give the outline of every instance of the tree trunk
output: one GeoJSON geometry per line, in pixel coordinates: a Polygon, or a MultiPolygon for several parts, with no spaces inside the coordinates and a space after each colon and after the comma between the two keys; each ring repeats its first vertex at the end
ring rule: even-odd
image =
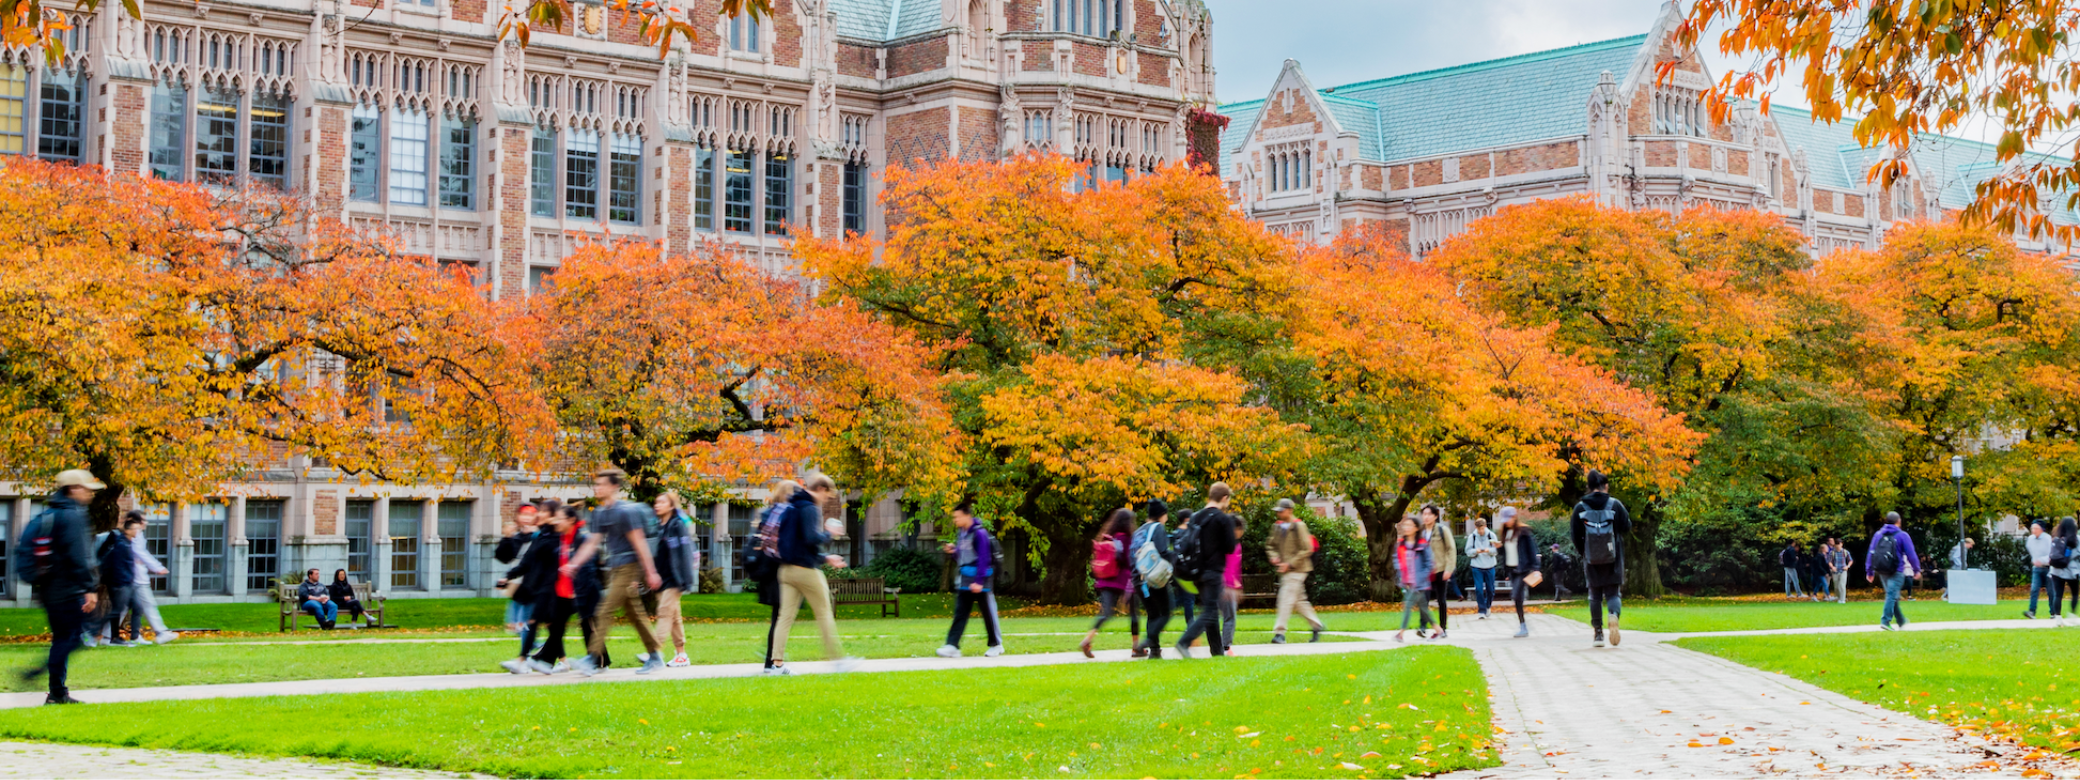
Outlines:
{"type": "Polygon", "coordinates": [[[113,477],[113,465],[106,456],[94,456],[89,459],[89,471],[106,486],[103,490],[98,491],[87,507],[91,531],[96,534],[116,530],[119,526],[123,510],[120,502],[127,488],[113,477]]]}
{"type": "Polygon", "coordinates": [[[1399,492],[1389,501],[1383,503],[1376,497],[1351,497],[1366,533],[1371,576],[1369,599],[1375,602],[1388,603],[1399,600],[1400,594],[1393,550],[1396,539],[1398,525],[1415,497],[1413,492],[1404,490],[1399,492]]]}
{"type": "Polygon", "coordinates": [[[1081,524],[1070,518],[1058,518],[1041,526],[1050,530],[1046,534],[1048,548],[1043,557],[1045,568],[1038,603],[1054,605],[1083,605],[1092,601],[1087,574],[1090,561],[1091,543],[1081,524]]]}
{"type": "Polygon", "coordinates": [[[1658,566],[1658,530],[1662,517],[1662,509],[1658,502],[1643,502],[1633,516],[1633,528],[1627,539],[1627,566],[1626,589],[1629,595],[1635,595],[1651,599],[1659,599],[1667,593],[1658,566]]]}

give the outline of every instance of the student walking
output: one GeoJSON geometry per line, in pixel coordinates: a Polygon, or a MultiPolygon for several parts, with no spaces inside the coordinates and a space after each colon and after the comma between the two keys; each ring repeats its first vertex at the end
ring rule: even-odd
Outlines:
{"type": "Polygon", "coordinates": [[[2074,560],[2074,550],[2080,550],[2080,528],[2076,528],[2076,518],[2068,516],[2061,520],[2052,540],[2051,550],[2048,559],[2048,571],[2051,583],[2050,612],[2058,626],[2064,625],[2061,609],[2062,596],[2070,592],[2076,617],[2080,617],[2080,586],[2080,561],[2074,560]]]}
{"type": "Polygon", "coordinates": [[[1854,562],[1853,556],[1846,550],[1846,546],[1837,538],[1829,538],[1826,562],[1836,603],[1846,603],[1846,594],[1849,572],[1854,562]]]}
{"type": "Polygon", "coordinates": [[[144,546],[142,536],[147,522],[144,513],[135,509],[125,513],[122,532],[129,538],[133,569],[129,607],[132,641],[141,641],[147,624],[153,630],[153,643],[162,645],[178,639],[181,635],[170,630],[161,616],[151,585],[151,577],[168,575],[168,571],[144,546]]]}
{"type": "Polygon", "coordinates": [[[106,594],[104,608],[89,616],[82,643],[90,648],[100,641],[114,647],[131,647],[143,642],[141,634],[133,634],[128,641],[120,635],[125,611],[132,603],[135,581],[135,558],[133,554],[130,539],[120,528],[102,535],[97,546],[97,553],[101,582],[106,594]]]}
{"type": "Polygon", "coordinates": [[[685,652],[686,642],[682,616],[682,595],[699,589],[699,558],[692,520],[685,511],[680,495],[673,491],[665,491],[654,500],[652,509],[657,521],[657,535],[653,555],[661,583],[654,615],[658,631],[670,638],[675,654],[664,666],[675,668],[690,666],[690,661],[685,652]]]}
{"type": "Polygon", "coordinates": [[[1156,659],[1161,659],[1161,634],[1172,614],[1172,595],[1176,556],[1166,524],[1168,512],[1166,503],[1153,498],[1145,507],[1149,518],[1135,533],[1130,544],[1130,558],[1135,568],[1135,583],[1147,612],[1147,632],[1144,642],[1136,648],[1136,655],[1156,659]]]}
{"type": "Polygon", "coordinates": [[[1544,568],[1553,570],[1553,575],[1547,578],[1552,583],[1554,591],[1553,600],[1558,601],[1564,600],[1573,593],[1562,583],[1563,577],[1559,574],[1574,565],[1575,561],[1563,552],[1559,544],[1555,543],[1549,546],[1544,563],[1544,568]]]}
{"type": "Polygon", "coordinates": [[[1796,541],[1788,543],[1779,553],[1779,559],[1783,572],[1785,595],[1788,599],[1795,597],[1801,599],[1809,598],[1801,586],[1800,567],[1800,553],[1796,541]]]}
{"type": "Polygon", "coordinates": [[[2030,567],[2029,608],[2023,613],[2026,619],[2036,618],[2039,595],[2050,587],[2050,561],[2053,543],[2052,537],[2047,533],[2043,519],[2031,522],[2030,533],[2024,544],[2030,567]]]}
{"type": "Polygon", "coordinates": [[[1474,522],[1474,529],[1468,538],[1466,548],[1474,583],[1474,598],[1477,609],[1477,619],[1484,620],[1488,618],[1492,607],[1496,580],[1497,555],[1499,543],[1495,534],[1489,530],[1488,520],[1478,517],[1474,522]]]}
{"type": "Polygon", "coordinates": [[[757,602],[770,608],[768,639],[761,651],[767,671],[777,668],[770,653],[776,638],[779,620],[780,588],[778,578],[779,556],[777,549],[780,522],[790,506],[791,497],[802,490],[798,482],[782,479],[775,482],[759,515],[759,521],[753,536],[742,551],[744,573],[757,591],[757,602]]]}
{"type": "Polygon", "coordinates": [[[1525,638],[1530,635],[1525,615],[1525,602],[1536,579],[1542,577],[1539,556],[1534,535],[1518,518],[1518,512],[1513,506],[1503,506],[1496,514],[1502,531],[1500,539],[1501,562],[1511,583],[1511,598],[1519,625],[1515,638],[1525,638]]]}
{"type": "Polygon", "coordinates": [[[567,670],[564,638],[570,618],[581,615],[581,629],[589,630],[588,613],[582,612],[578,601],[581,573],[564,568],[574,555],[590,541],[578,516],[578,507],[571,505],[544,510],[543,519],[547,527],[523,554],[518,565],[508,572],[507,578],[524,578],[522,589],[534,597],[529,629],[522,637],[523,653],[532,644],[536,650],[525,667],[540,674],[551,674],[567,670]],[[546,638],[536,641],[546,631],[546,638]]]}
{"type": "Polygon", "coordinates": [[[613,627],[616,614],[625,612],[647,654],[636,674],[648,675],[663,667],[660,644],[652,630],[652,624],[641,599],[642,587],[654,592],[662,586],[644,530],[647,521],[641,508],[621,498],[626,476],[620,469],[606,469],[594,474],[594,495],[602,502],[593,512],[592,533],[585,546],[563,568],[577,570],[605,550],[603,558],[608,575],[594,619],[593,631],[588,640],[588,655],[578,659],[573,665],[583,676],[594,676],[605,668],[606,640],[613,627]]]}
{"type": "MultiPolygon", "coordinates": [[[[988,530],[972,512],[972,506],[964,502],[952,511],[956,534],[955,542],[945,545],[944,552],[956,556],[957,576],[953,617],[946,643],[936,652],[940,657],[953,658],[962,657],[959,647],[971,613],[979,607],[986,631],[987,645],[984,657],[999,657],[1004,651],[996,608],[992,598],[996,542],[988,530]]],[[[1087,638],[1084,651],[1089,655],[1087,638]]]]}
{"type": "Polygon", "coordinates": [[[1220,604],[1222,643],[1228,656],[1236,656],[1234,637],[1242,593],[1241,578],[1242,556],[1242,540],[1246,533],[1246,517],[1231,514],[1230,518],[1234,525],[1235,543],[1223,561],[1222,587],[1220,604]]]}
{"type": "Polygon", "coordinates": [[[1395,635],[1396,642],[1403,642],[1412,612],[1419,612],[1421,619],[1417,632],[1418,638],[1424,638],[1431,625],[1428,590],[1432,584],[1432,547],[1422,536],[1416,520],[1404,518],[1397,527],[1397,539],[1393,551],[1398,583],[1403,593],[1403,604],[1400,628],[1395,635]]]}
{"type": "MultiPolygon", "coordinates": [[[[544,514],[541,507],[536,506],[531,518],[534,526],[525,546],[513,552],[509,560],[515,564],[493,585],[506,593],[512,602],[525,604],[526,621],[521,625],[519,653],[515,658],[501,663],[502,667],[513,674],[526,674],[531,668],[529,661],[540,635],[539,627],[546,621],[535,619],[537,610],[556,609],[552,606],[542,606],[544,591],[554,592],[562,560],[556,549],[562,541],[557,522],[558,511],[552,510],[544,514]]],[[[337,576],[344,582],[344,569],[337,576]]]]}
{"type": "Polygon", "coordinates": [[[1909,577],[1919,579],[1923,572],[1910,535],[1900,527],[1901,517],[1896,511],[1885,514],[1885,525],[1874,534],[1865,558],[1867,580],[1882,580],[1885,591],[1884,609],[1881,618],[1881,629],[1905,628],[1907,621],[1900,609],[1900,592],[1909,577]]]}
{"type": "Polygon", "coordinates": [[[1323,626],[1308,600],[1305,586],[1313,565],[1312,557],[1318,545],[1305,522],[1296,517],[1296,504],[1289,499],[1280,499],[1274,507],[1278,518],[1266,543],[1267,555],[1279,577],[1272,644],[1284,644],[1290,618],[1295,609],[1311,627],[1311,642],[1319,642],[1323,626]]]}
{"type": "Polygon", "coordinates": [[[1093,544],[1093,554],[1090,566],[1099,602],[1099,614],[1078,648],[1088,658],[1093,658],[1093,643],[1102,627],[1122,608],[1129,613],[1132,646],[1140,647],[1140,624],[1137,599],[1133,590],[1131,562],[1128,555],[1128,547],[1134,531],[1134,512],[1130,509],[1122,508],[1111,511],[1093,544]]]}
{"type": "Polygon", "coordinates": [[[784,665],[785,644],[797,614],[805,600],[815,616],[822,636],[826,657],[838,662],[840,672],[849,670],[857,661],[843,656],[831,607],[829,586],[820,566],[844,568],[846,563],[841,556],[822,554],[820,547],[830,539],[820,504],[839,506],[836,485],[827,475],[815,474],[805,480],[806,489],[792,495],[777,529],[778,578],[780,594],[779,614],[769,645],[767,674],[792,674],[784,665]]]}
{"type": "Polygon", "coordinates": [[[1591,469],[1587,475],[1586,482],[1591,492],[1575,506],[1571,521],[1571,537],[1577,551],[1582,557],[1594,632],[1593,647],[1605,646],[1604,610],[1607,606],[1610,613],[1609,642],[1614,646],[1620,643],[1619,623],[1622,606],[1622,589],[1625,579],[1623,539],[1633,527],[1629,511],[1620,501],[1608,494],[1609,480],[1601,471],[1591,469]]]}
{"type": "Polygon", "coordinates": [[[1441,509],[1435,504],[1423,506],[1420,514],[1422,537],[1431,546],[1433,569],[1430,590],[1437,602],[1437,620],[1438,630],[1433,639],[1443,639],[1448,637],[1448,596],[1449,584],[1456,572],[1457,556],[1457,546],[1449,526],[1443,519],[1441,509]]]}
{"type": "Polygon", "coordinates": [[[1226,655],[1219,624],[1225,581],[1227,555],[1236,549],[1239,537],[1233,518],[1225,511],[1232,499],[1232,490],[1225,482],[1214,482],[1208,489],[1206,506],[1191,516],[1192,527],[1186,531],[1188,549],[1181,552],[1179,565],[1190,575],[1197,589],[1197,613],[1176,645],[1180,658],[1190,658],[1191,644],[1202,635],[1206,636],[1212,658],[1226,655]]]}
{"type": "Polygon", "coordinates": [[[68,694],[68,665],[70,655],[79,647],[85,620],[99,607],[99,570],[91,553],[87,507],[96,493],[106,487],[87,470],[70,470],[59,473],[43,510],[25,526],[13,555],[18,575],[34,586],[32,591],[44,609],[52,640],[46,661],[20,675],[25,683],[48,673],[47,705],[79,703],[68,694]]]}
{"type": "MultiPolygon", "coordinates": [[[[513,521],[505,524],[503,528],[504,534],[494,550],[494,559],[502,564],[510,564],[517,560],[536,537],[539,523],[539,507],[531,503],[523,503],[515,509],[513,521]]],[[[530,612],[533,605],[520,594],[520,590],[509,581],[501,586],[508,598],[506,608],[505,625],[509,633],[522,634],[530,622],[530,612]]]]}

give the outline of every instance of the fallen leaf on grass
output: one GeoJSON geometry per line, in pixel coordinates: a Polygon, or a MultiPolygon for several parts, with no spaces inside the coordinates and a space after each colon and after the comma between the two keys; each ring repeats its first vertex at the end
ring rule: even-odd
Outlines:
{"type": "Polygon", "coordinates": [[[1365,771],[1365,768],[1359,765],[1348,762],[1342,762],[1338,765],[1344,769],[1354,771],[1365,771]]]}

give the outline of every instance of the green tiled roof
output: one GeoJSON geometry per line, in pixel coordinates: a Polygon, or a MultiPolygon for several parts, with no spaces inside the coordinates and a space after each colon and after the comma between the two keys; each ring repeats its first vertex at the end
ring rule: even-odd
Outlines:
{"type": "Polygon", "coordinates": [[[1220,148],[1220,158],[1217,164],[1221,176],[1233,175],[1230,157],[1238,152],[1250,133],[1265,103],[1262,99],[1220,106],[1217,112],[1230,118],[1230,124],[1225,128],[1220,148]]]}
{"type": "MultiPolygon", "coordinates": [[[[1835,189],[1862,190],[1870,167],[1883,158],[1883,147],[1865,147],[1855,141],[1852,131],[1855,117],[1830,124],[1815,122],[1809,110],[1773,105],[1770,115],[1791,151],[1804,150],[1814,185],[1835,189]]],[[[2001,168],[1993,144],[1927,133],[1917,135],[1911,153],[1919,174],[1936,193],[1944,209],[1961,209],[1973,201],[1975,185],[1996,175],[2001,168]]],[[[2023,159],[2028,162],[2047,161],[2062,165],[2069,163],[2066,158],[2032,152],[2023,159]]],[[[2060,221],[2080,221],[2080,216],[2059,207],[2053,217],[2060,221]]]]}
{"type": "Polygon", "coordinates": [[[938,5],[934,0],[832,0],[832,8],[837,14],[837,33],[843,37],[874,41],[887,41],[939,30],[938,5]]]}
{"type": "MultiPolygon", "coordinates": [[[[1641,35],[1322,89],[1320,93],[1341,128],[1359,134],[1361,158],[1385,161],[1485,148],[1586,133],[1588,97],[1606,70],[1622,81],[1647,38],[1641,35]],[[1369,105],[1372,121],[1363,116],[1369,105]]],[[[1238,149],[1254,130],[1255,109],[1261,101],[1222,106],[1220,112],[1235,118],[1224,141],[1224,152],[1238,149]],[[1246,110],[1252,115],[1246,123],[1239,114],[1246,110]]]]}

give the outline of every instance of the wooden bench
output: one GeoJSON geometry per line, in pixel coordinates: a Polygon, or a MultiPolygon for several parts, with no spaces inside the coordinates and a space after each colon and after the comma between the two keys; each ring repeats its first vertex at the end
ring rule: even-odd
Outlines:
{"type": "Polygon", "coordinates": [[[899,588],[886,588],[884,578],[854,578],[850,579],[833,579],[829,581],[833,606],[860,605],[880,605],[883,617],[900,617],[899,588]]]}
{"type": "MultiPolygon", "coordinates": [[[[316,618],[301,609],[302,602],[298,593],[301,583],[276,585],[280,612],[280,622],[279,631],[296,631],[302,617],[310,617],[315,624],[316,618]]],[[[371,627],[392,627],[384,625],[385,598],[373,592],[372,582],[353,583],[356,599],[361,605],[371,627]]]]}
{"type": "Polygon", "coordinates": [[[1241,576],[1242,591],[1241,606],[1247,606],[1253,601],[1262,601],[1267,606],[1275,606],[1278,588],[1277,576],[1269,574],[1246,575],[1241,576]]]}

